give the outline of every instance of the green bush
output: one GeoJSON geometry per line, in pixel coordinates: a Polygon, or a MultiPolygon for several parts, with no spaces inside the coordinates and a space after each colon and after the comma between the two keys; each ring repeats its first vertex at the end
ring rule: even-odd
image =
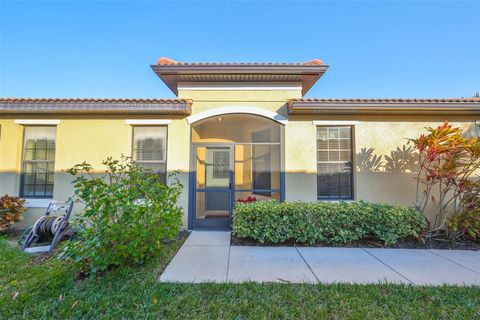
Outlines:
{"type": "Polygon", "coordinates": [[[64,251],[64,256],[72,259],[77,263],[80,270],[92,276],[109,268],[143,263],[161,249],[164,241],[176,237],[181,226],[182,209],[177,205],[178,198],[181,193],[182,187],[176,174],[171,176],[171,183],[167,185],[162,184],[156,175],[142,169],[128,158],[124,158],[120,161],[109,158],[102,163],[108,168],[103,176],[94,175],[92,168],[89,164],[85,163],[77,165],[66,171],[74,176],[75,195],[76,199],[86,205],[84,211],[79,215],[74,224],[78,231],[78,237],[67,244],[64,251]]]}
{"type": "Polygon", "coordinates": [[[378,204],[363,202],[319,202],[315,203],[295,202],[260,201],[252,203],[236,203],[233,212],[233,223],[232,227],[234,235],[241,238],[251,238],[262,243],[280,243],[290,241],[309,244],[321,243],[338,244],[346,244],[360,240],[369,240],[380,241],[388,245],[394,244],[401,239],[412,238],[419,239],[426,227],[426,220],[418,210],[411,208],[406,208],[383,204],[378,204]]]}

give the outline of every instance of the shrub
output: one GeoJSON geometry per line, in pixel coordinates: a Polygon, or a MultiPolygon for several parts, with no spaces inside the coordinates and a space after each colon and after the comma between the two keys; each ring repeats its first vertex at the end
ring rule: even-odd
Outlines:
{"type": "Polygon", "coordinates": [[[456,214],[449,219],[448,228],[450,236],[455,239],[466,239],[474,241],[480,241],[480,208],[476,208],[456,214]]]}
{"type": "Polygon", "coordinates": [[[23,219],[23,213],[27,210],[24,206],[25,200],[12,196],[5,195],[0,198],[0,231],[6,230],[10,228],[14,223],[19,221],[23,219]]]}
{"type": "Polygon", "coordinates": [[[170,176],[171,185],[164,185],[159,181],[158,176],[142,169],[128,158],[122,157],[121,161],[109,158],[102,163],[108,168],[103,176],[95,176],[90,165],[86,163],[77,165],[66,171],[74,176],[75,198],[86,206],[73,225],[78,229],[78,239],[69,242],[65,248],[64,255],[74,260],[82,271],[93,276],[97,273],[113,267],[141,264],[160,250],[165,240],[175,238],[181,226],[182,209],[176,204],[182,189],[176,174],[170,176]]]}
{"type": "Polygon", "coordinates": [[[409,238],[419,239],[426,227],[426,220],[418,210],[411,208],[405,208],[383,204],[376,204],[364,202],[320,202],[316,203],[294,202],[263,201],[248,203],[236,203],[233,212],[233,234],[241,238],[251,238],[260,242],[278,243],[290,241],[309,244],[321,243],[336,244],[346,244],[361,240],[373,240],[380,241],[388,245],[395,244],[398,240],[409,238]]]}

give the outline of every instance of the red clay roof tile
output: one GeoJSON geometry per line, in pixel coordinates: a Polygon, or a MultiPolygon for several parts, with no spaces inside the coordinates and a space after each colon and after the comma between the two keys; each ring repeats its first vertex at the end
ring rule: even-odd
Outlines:
{"type": "Polygon", "coordinates": [[[471,103],[480,102],[480,98],[478,97],[466,98],[461,97],[457,98],[344,98],[340,99],[324,98],[314,98],[292,99],[288,101],[293,102],[297,101],[302,102],[321,102],[354,103],[417,103],[450,103],[448,102],[457,103],[462,102],[471,103]]]}
{"type": "Polygon", "coordinates": [[[151,99],[133,98],[26,98],[8,97],[0,98],[0,103],[131,103],[154,104],[177,104],[190,103],[190,100],[184,99],[173,99],[155,98],[151,99]]]}
{"type": "Polygon", "coordinates": [[[307,65],[324,65],[323,61],[319,59],[314,59],[306,62],[294,63],[285,63],[263,62],[181,62],[165,57],[160,57],[157,61],[157,65],[174,65],[197,66],[233,66],[237,65],[246,66],[252,65],[257,66],[281,66],[290,65],[294,66],[307,65]]]}
{"type": "Polygon", "coordinates": [[[171,65],[178,64],[178,62],[172,59],[165,57],[160,57],[157,62],[157,64],[162,65],[171,65]]]}

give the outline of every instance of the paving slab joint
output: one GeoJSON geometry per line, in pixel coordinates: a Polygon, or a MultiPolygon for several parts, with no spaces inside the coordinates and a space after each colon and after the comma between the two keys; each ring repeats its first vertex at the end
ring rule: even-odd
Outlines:
{"type": "Polygon", "coordinates": [[[298,249],[298,248],[299,247],[295,246],[294,245],[295,249],[302,259],[308,268],[315,278],[318,284],[319,282],[320,284],[320,280],[319,279],[313,270],[304,257],[298,249]]]}
{"type": "Polygon", "coordinates": [[[226,278],[226,282],[229,282],[229,275],[230,261],[231,247],[231,243],[229,246],[227,261],[226,278]]]}
{"type": "Polygon", "coordinates": [[[384,265],[391,270],[406,280],[411,284],[414,285],[415,283],[396,270],[392,267],[387,264],[383,261],[375,256],[375,255],[364,248],[359,248],[364,251],[382,264],[384,265]]]}
{"type": "Polygon", "coordinates": [[[475,273],[476,274],[480,275],[480,273],[479,272],[464,265],[451,259],[444,256],[433,251],[429,250],[428,251],[428,252],[446,260],[453,263],[470,271],[475,273]]]}

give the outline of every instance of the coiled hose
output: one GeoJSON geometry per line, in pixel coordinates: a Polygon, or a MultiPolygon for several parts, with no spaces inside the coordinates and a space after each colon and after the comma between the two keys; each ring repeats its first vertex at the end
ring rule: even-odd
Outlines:
{"type": "Polygon", "coordinates": [[[43,216],[37,220],[32,229],[35,236],[41,241],[38,242],[44,242],[53,239],[53,238],[58,230],[65,215],[56,216],[52,216],[48,215],[49,216],[43,216]]]}

